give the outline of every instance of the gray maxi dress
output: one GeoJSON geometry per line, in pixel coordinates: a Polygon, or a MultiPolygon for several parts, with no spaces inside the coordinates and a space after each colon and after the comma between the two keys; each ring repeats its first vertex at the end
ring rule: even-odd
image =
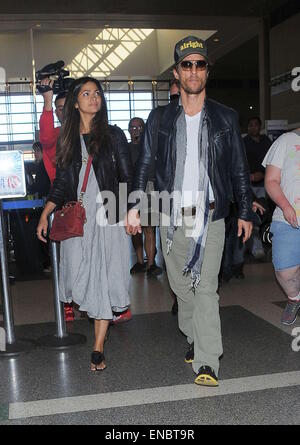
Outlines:
{"type": "MultiPolygon", "coordinates": [[[[84,236],[67,239],[61,242],[60,251],[59,280],[60,298],[62,302],[69,303],[73,301],[79,305],[79,310],[86,311],[89,317],[97,319],[112,319],[113,315],[112,311],[120,312],[126,310],[130,303],[129,290],[130,275],[129,270],[129,244],[130,238],[126,234],[124,227],[117,225],[108,225],[96,176],[92,167],[90,171],[86,192],[83,198],[83,202],[86,212],[87,221],[84,226],[84,236]]],[[[85,172],[88,155],[84,139],[81,135],[82,156],[83,160],[79,178],[77,194],[79,196],[85,172]]]]}

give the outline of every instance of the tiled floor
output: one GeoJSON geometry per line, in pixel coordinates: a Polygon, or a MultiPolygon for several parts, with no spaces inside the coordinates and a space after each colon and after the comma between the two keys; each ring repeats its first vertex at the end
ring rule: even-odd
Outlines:
{"type": "MultiPolygon", "coordinates": [[[[26,354],[13,359],[0,358],[0,424],[179,424],[297,424],[300,420],[299,408],[300,382],[300,353],[292,350],[292,329],[300,325],[299,319],[292,328],[281,325],[280,318],[285,297],[275,281],[272,265],[267,263],[245,265],[245,280],[234,279],[220,288],[221,317],[224,351],[220,372],[220,386],[216,389],[199,387],[193,384],[194,375],[191,366],[183,362],[187,342],[177,327],[177,317],[171,314],[172,301],[165,273],[157,278],[149,278],[144,274],[134,275],[131,280],[132,310],[134,317],[130,322],[111,327],[106,345],[107,370],[97,374],[89,372],[89,360],[93,339],[93,325],[85,318],[68,324],[68,331],[81,333],[87,336],[87,343],[61,352],[37,347],[26,354]]],[[[17,282],[12,288],[17,338],[26,337],[36,340],[45,335],[55,333],[54,314],[52,300],[52,285],[50,280],[17,282]]]]}

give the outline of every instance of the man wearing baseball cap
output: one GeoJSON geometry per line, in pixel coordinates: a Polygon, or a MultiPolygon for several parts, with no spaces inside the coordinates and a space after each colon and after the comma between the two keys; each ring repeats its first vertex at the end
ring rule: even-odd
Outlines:
{"type": "MultiPolygon", "coordinates": [[[[144,191],[147,183],[147,172],[153,156],[155,157],[156,173],[156,191],[172,193],[170,218],[167,226],[161,222],[161,242],[170,284],[178,299],[178,318],[180,330],[186,335],[189,346],[184,361],[191,364],[196,375],[195,384],[210,386],[218,386],[219,359],[223,352],[219,311],[218,278],[224,243],[224,218],[228,215],[230,202],[235,199],[238,205],[238,235],[245,243],[250,237],[255,216],[252,210],[252,197],[249,172],[239,128],[238,115],[234,110],[206,97],[206,85],[209,72],[210,62],[206,43],[195,36],[187,36],[176,44],[174,54],[175,63],[174,76],[180,83],[180,97],[164,107],[152,111],[147,121],[143,147],[136,169],[133,184],[134,191],[144,191]]],[[[131,208],[128,213],[127,232],[131,234],[141,230],[137,208],[131,208]]]]}

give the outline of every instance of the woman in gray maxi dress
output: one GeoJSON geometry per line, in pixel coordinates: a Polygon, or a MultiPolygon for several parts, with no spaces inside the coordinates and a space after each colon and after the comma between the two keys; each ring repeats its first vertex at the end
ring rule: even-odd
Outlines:
{"type": "Polygon", "coordinates": [[[113,311],[121,312],[130,305],[129,290],[129,240],[121,223],[126,211],[127,197],[131,187],[132,169],[127,141],[123,132],[117,127],[108,125],[106,102],[101,85],[96,79],[85,77],[74,81],[67,96],[64,108],[64,119],[57,146],[57,174],[48,198],[37,229],[39,239],[43,241],[48,228],[47,218],[52,211],[66,202],[78,200],[81,189],[89,155],[93,157],[92,167],[89,174],[87,186],[83,199],[87,220],[85,224],[83,237],[70,238],[61,242],[60,253],[59,280],[60,295],[63,302],[76,302],[81,310],[87,312],[90,317],[95,319],[95,341],[91,361],[91,371],[105,370],[104,343],[109,323],[113,316],[113,311]],[[127,188],[126,202],[122,202],[118,192],[120,183],[127,188]],[[115,199],[105,201],[108,192],[112,193],[115,199]]]}

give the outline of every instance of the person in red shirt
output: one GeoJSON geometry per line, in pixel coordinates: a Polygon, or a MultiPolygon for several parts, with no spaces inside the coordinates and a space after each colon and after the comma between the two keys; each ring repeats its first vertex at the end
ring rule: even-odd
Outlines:
{"type": "MultiPolygon", "coordinates": [[[[56,146],[60,130],[60,127],[54,127],[54,118],[52,105],[53,99],[53,89],[42,94],[44,101],[44,108],[39,122],[40,130],[39,138],[43,148],[43,158],[45,167],[51,183],[52,184],[55,178],[56,172],[56,146]]],[[[63,109],[67,93],[63,92],[57,95],[55,101],[55,113],[60,123],[62,122],[63,116],[63,109]]],[[[46,85],[53,86],[53,82],[48,78],[41,80],[41,85],[46,85]]]]}
{"type": "MultiPolygon", "coordinates": [[[[59,135],[60,127],[54,127],[54,118],[52,105],[53,101],[53,91],[52,89],[42,94],[44,101],[44,107],[41,115],[39,124],[40,128],[39,139],[43,149],[43,160],[45,168],[50,180],[51,184],[52,185],[56,175],[56,147],[59,135]]],[[[62,123],[63,117],[63,110],[66,98],[66,93],[62,92],[57,95],[55,99],[55,113],[60,123],[62,123]]],[[[64,304],[65,320],[68,321],[74,321],[74,313],[72,304],[64,304]]],[[[41,80],[41,85],[53,86],[53,81],[48,78],[41,80]]]]}

